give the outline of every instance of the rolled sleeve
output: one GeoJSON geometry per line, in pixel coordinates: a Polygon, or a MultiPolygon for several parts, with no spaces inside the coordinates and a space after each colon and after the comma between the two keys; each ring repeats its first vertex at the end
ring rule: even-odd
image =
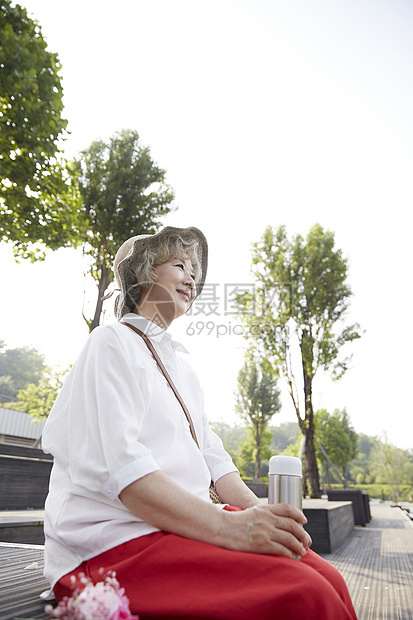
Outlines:
{"type": "Polygon", "coordinates": [[[141,477],[161,468],[149,449],[139,442],[148,407],[147,382],[138,361],[129,359],[120,346],[117,335],[113,330],[98,328],[93,332],[58,397],[46,425],[42,442],[44,450],[53,454],[67,469],[72,483],[94,492],[102,493],[111,500],[117,498],[122,489],[141,477]]]}
{"type": "Polygon", "coordinates": [[[238,470],[229,454],[225,450],[221,440],[210,428],[208,424],[204,428],[204,439],[202,452],[210,472],[212,481],[215,483],[218,479],[227,474],[233,472],[238,472],[238,470]]]}
{"type": "Polygon", "coordinates": [[[227,474],[234,472],[238,473],[238,469],[234,464],[232,460],[229,462],[221,463],[219,464],[211,470],[211,478],[215,485],[217,480],[227,474]]]}
{"type": "Polygon", "coordinates": [[[122,490],[135,481],[149,474],[161,470],[155,459],[149,454],[128,464],[114,473],[105,483],[103,487],[103,493],[110,499],[118,497],[122,490]]]}

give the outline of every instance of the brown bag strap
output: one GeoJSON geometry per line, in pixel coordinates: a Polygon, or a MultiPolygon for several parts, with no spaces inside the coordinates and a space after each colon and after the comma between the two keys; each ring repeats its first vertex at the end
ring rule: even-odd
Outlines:
{"type": "Polygon", "coordinates": [[[183,400],[171,378],[157,352],[148,336],[139,329],[133,325],[124,321],[120,321],[120,323],[128,327],[138,334],[143,339],[151,353],[174,393],[182,408],[189,424],[191,435],[199,449],[199,444],[197,439],[194,425],[190,414],[183,400]]]}

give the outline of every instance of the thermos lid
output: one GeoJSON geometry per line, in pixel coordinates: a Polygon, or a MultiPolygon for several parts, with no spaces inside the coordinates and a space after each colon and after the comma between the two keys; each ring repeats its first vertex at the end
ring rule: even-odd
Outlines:
{"type": "Polygon", "coordinates": [[[300,459],[296,457],[280,455],[276,455],[271,457],[269,463],[269,474],[278,475],[288,475],[302,477],[302,463],[300,459]]]}

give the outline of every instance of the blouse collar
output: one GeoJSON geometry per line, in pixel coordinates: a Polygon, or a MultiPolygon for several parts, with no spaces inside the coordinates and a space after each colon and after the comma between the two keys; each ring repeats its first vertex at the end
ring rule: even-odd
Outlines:
{"type": "Polygon", "coordinates": [[[180,342],[172,340],[170,333],[164,329],[150,321],[144,317],[136,314],[137,313],[126,313],[121,319],[135,326],[139,329],[152,340],[158,343],[165,342],[169,342],[173,349],[181,352],[188,353],[187,349],[180,342]]]}

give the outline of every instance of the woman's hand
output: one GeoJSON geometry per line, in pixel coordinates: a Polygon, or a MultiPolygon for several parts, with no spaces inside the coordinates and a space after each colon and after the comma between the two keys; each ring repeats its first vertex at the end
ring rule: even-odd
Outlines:
{"type": "Polygon", "coordinates": [[[304,555],[311,544],[311,538],[302,526],[307,521],[303,513],[292,506],[286,504],[266,505],[261,504],[239,512],[232,512],[222,511],[225,523],[222,533],[223,537],[222,546],[236,550],[256,553],[280,555],[295,559],[304,555]]]}
{"type": "Polygon", "coordinates": [[[307,521],[302,512],[288,505],[280,505],[270,506],[264,505],[244,483],[238,473],[232,472],[219,479],[215,486],[221,498],[230,504],[249,510],[244,510],[241,518],[240,513],[223,513],[231,515],[229,530],[225,540],[231,540],[232,548],[247,551],[262,553],[273,553],[290,557],[303,556],[311,543],[311,539],[301,526],[307,521]]]}
{"type": "MultiPolygon", "coordinates": [[[[265,505],[256,498],[257,504],[242,511],[230,512],[198,498],[178,486],[161,471],[155,471],[127,486],[119,495],[119,499],[133,514],[161,530],[235,550],[249,552],[281,555],[291,558],[304,555],[312,541],[302,526],[306,521],[304,514],[296,508],[285,504],[265,505]]],[[[250,496],[246,497],[246,501],[250,501],[250,496]]]]}

